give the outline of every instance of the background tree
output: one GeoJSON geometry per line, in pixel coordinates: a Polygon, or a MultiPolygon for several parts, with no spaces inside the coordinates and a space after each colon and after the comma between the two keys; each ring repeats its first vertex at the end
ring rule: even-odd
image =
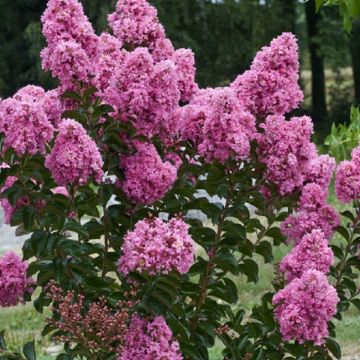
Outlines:
{"type": "Polygon", "coordinates": [[[325,73],[325,65],[320,46],[317,40],[319,33],[319,25],[321,18],[320,13],[316,12],[315,0],[311,0],[305,3],[308,37],[309,51],[310,55],[311,71],[312,75],[311,79],[312,97],[312,106],[311,110],[314,121],[318,128],[321,129],[324,125],[325,120],[327,116],[326,96],[325,73]]]}
{"type": "Polygon", "coordinates": [[[355,100],[355,104],[360,105],[360,20],[355,20],[353,26],[351,36],[350,47],[352,62],[354,84],[355,100]]]}

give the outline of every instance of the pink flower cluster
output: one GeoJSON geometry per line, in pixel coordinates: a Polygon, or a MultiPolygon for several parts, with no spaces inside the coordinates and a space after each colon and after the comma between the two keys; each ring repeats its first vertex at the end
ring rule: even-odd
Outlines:
{"type": "Polygon", "coordinates": [[[296,37],[290,33],[284,33],[277,38],[274,39],[268,47],[264,47],[256,56],[250,69],[243,74],[238,76],[232,85],[237,94],[239,101],[244,108],[262,119],[268,115],[282,115],[296,108],[303,99],[303,94],[298,84],[299,76],[298,47],[296,37]]]}
{"type": "Polygon", "coordinates": [[[261,126],[265,132],[258,135],[258,141],[259,145],[258,152],[260,161],[267,166],[265,176],[268,181],[276,185],[281,195],[286,195],[291,194],[295,191],[301,191],[305,183],[316,183],[326,191],[330,183],[335,167],[335,160],[327,155],[318,155],[315,145],[311,141],[311,136],[313,133],[313,124],[311,119],[307,116],[299,117],[292,117],[289,122],[282,116],[268,116],[266,120],[261,126]]]}
{"type": "Polygon", "coordinates": [[[108,17],[109,24],[117,38],[125,44],[135,47],[140,46],[155,47],[157,41],[164,39],[165,35],[164,30],[157,17],[157,10],[145,0],[121,0],[117,2],[116,11],[108,17]]]}
{"type": "Polygon", "coordinates": [[[198,91],[198,86],[195,81],[195,60],[194,53],[189,49],[177,49],[173,54],[171,59],[175,64],[178,77],[178,84],[181,96],[181,100],[184,102],[189,102],[198,91]]]}
{"type": "Polygon", "coordinates": [[[184,274],[188,272],[194,261],[195,247],[193,239],[190,237],[188,232],[189,226],[180,218],[173,218],[168,223],[158,218],[150,218],[138,222],[133,231],[128,232],[124,239],[124,243],[122,248],[123,254],[120,258],[119,263],[119,271],[125,275],[132,271],[145,272],[153,275],[159,273],[167,273],[176,269],[179,273],[184,274]]]}
{"type": "Polygon", "coordinates": [[[137,118],[139,122],[154,121],[154,128],[160,120],[166,121],[167,112],[179,106],[179,100],[188,101],[196,91],[194,55],[191,50],[181,49],[175,51],[170,41],[166,38],[164,30],[157,17],[157,10],[145,0],[119,0],[115,12],[109,16],[109,23],[116,37],[105,32],[97,36],[84,12],[82,5],[78,0],[50,0],[42,18],[43,32],[48,44],[41,54],[44,69],[51,71],[53,76],[59,78],[61,90],[78,90],[80,83],[86,86],[95,85],[106,101],[119,108],[120,118],[128,117],[137,118]],[[133,103],[135,98],[140,98],[145,96],[143,103],[133,103]],[[137,71],[133,76],[127,77],[131,71],[137,71]],[[142,52],[149,52],[144,60],[142,52]],[[151,63],[150,67],[142,62],[143,60],[151,63]],[[147,48],[138,48],[143,45],[147,48]],[[127,92],[121,97],[123,91],[127,92]],[[154,117],[153,121],[148,118],[154,117]]]}
{"type": "Polygon", "coordinates": [[[300,201],[300,206],[297,212],[289,216],[281,225],[282,233],[287,237],[288,241],[293,241],[298,242],[303,236],[312,232],[313,230],[318,229],[322,231],[326,239],[330,239],[333,233],[335,227],[339,225],[339,217],[335,209],[326,203],[327,194],[318,184],[309,184],[304,187],[300,201]]]}
{"type": "Polygon", "coordinates": [[[155,146],[151,144],[141,143],[136,143],[136,154],[125,157],[120,160],[120,165],[123,169],[125,178],[120,185],[122,189],[130,200],[136,204],[142,204],[149,205],[161,199],[170,189],[176,180],[177,176],[177,167],[173,165],[170,161],[163,161],[157,152],[155,146]]]}
{"type": "Polygon", "coordinates": [[[309,163],[316,153],[315,145],[311,141],[311,136],[313,132],[313,125],[310,117],[292,118],[289,122],[282,116],[269,116],[262,126],[264,133],[258,136],[259,147],[258,150],[260,161],[266,165],[266,176],[267,180],[275,184],[282,195],[289,194],[302,187],[305,180],[306,172],[309,163]]]}
{"type": "Polygon", "coordinates": [[[250,143],[255,137],[256,132],[255,119],[250,113],[246,112],[240,107],[239,102],[234,93],[230,88],[219,88],[215,89],[208,89],[200,91],[187,108],[182,114],[182,119],[184,122],[181,126],[185,134],[190,132],[190,137],[193,137],[191,133],[198,137],[198,152],[208,162],[217,161],[224,163],[227,159],[232,158],[239,160],[243,160],[249,155],[250,149],[250,143]],[[186,111],[194,110],[195,115],[187,117],[186,111]]]}
{"type": "MultiPolygon", "coordinates": [[[[170,40],[166,38],[165,32],[163,27],[159,21],[156,8],[150,5],[148,1],[144,0],[120,0],[117,3],[115,12],[108,17],[109,23],[116,37],[125,45],[132,50],[137,47],[146,47],[149,51],[155,63],[167,60],[171,61],[175,65],[177,76],[177,81],[182,101],[189,101],[198,88],[195,82],[195,66],[194,55],[192,51],[188,49],[179,49],[175,51],[173,46],[170,40]]],[[[160,91],[157,95],[161,95],[160,91]]]]}
{"type": "Polygon", "coordinates": [[[352,159],[349,161],[344,161],[340,163],[337,169],[336,178],[336,192],[338,199],[345,203],[348,203],[354,200],[360,200],[360,145],[352,151],[352,159]]]}
{"type": "Polygon", "coordinates": [[[87,134],[85,130],[80,124],[73,120],[65,119],[60,124],[54,146],[51,152],[46,158],[45,166],[50,170],[57,184],[61,186],[65,186],[71,184],[85,185],[92,178],[99,183],[101,182],[103,175],[102,167],[103,163],[100,152],[95,143],[87,134]]]}
{"type": "Polygon", "coordinates": [[[13,97],[4,100],[0,102],[0,132],[5,135],[4,149],[12,148],[18,155],[44,153],[45,151],[45,144],[51,141],[53,137],[54,125],[58,124],[62,113],[58,110],[61,108],[60,100],[55,96],[53,92],[45,92],[42,88],[34,86],[26,86],[18,91],[13,97]]]}
{"type": "Polygon", "coordinates": [[[105,100],[115,107],[119,112],[124,120],[131,120],[139,133],[148,137],[161,133],[162,127],[166,126],[173,112],[177,109],[180,99],[180,92],[178,88],[176,68],[172,61],[166,60],[155,63],[147,48],[137,48],[133,52],[127,53],[123,62],[115,70],[110,82],[110,85],[104,95],[105,100]]]}
{"type": "Polygon", "coordinates": [[[329,273],[330,267],[333,263],[334,257],[332,251],[328,245],[328,241],[321,230],[315,229],[311,233],[304,235],[302,239],[300,240],[291,253],[286,256],[282,261],[279,267],[279,270],[287,275],[287,280],[290,281],[296,278],[300,278],[307,270],[312,269],[317,270],[325,274],[329,273]]]}
{"type": "Polygon", "coordinates": [[[230,158],[238,160],[243,160],[248,157],[250,150],[250,143],[256,136],[255,118],[241,107],[237,98],[234,92],[231,88],[220,88],[212,89],[207,89],[198,91],[189,104],[179,109],[173,120],[173,128],[179,133],[179,137],[185,140],[191,140],[197,147],[199,155],[203,156],[206,162],[218,161],[223,163],[230,158]]]}
{"type": "Polygon", "coordinates": [[[24,303],[24,295],[32,293],[33,280],[26,275],[28,264],[20,259],[19,256],[12,252],[8,252],[0,258],[0,306],[5,307],[15,306],[20,303],[24,303]]]}
{"type": "Polygon", "coordinates": [[[328,333],[327,323],[336,312],[336,306],[339,300],[334,287],[329,284],[326,275],[329,271],[334,259],[333,253],[328,244],[334,228],[339,224],[339,216],[331,206],[326,205],[327,191],[320,184],[310,183],[303,188],[301,196],[299,209],[297,213],[288,217],[281,226],[283,233],[291,240],[295,240],[296,244],[290,253],[281,262],[279,270],[285,274],[288,281],[286,287],[274,296],[275,313],[280,325],[280,330],[285,341],[295,339],[300,343],[311,341],[317,344],[322,344],[328,333]]]}
{"type": "Polygon", "coordinates": [[[296,278],[290,282],[286,288],[280,291],[274,296],[273,301],[275,308],[275,315],[279,320],[281,332],[285,341],[295,339],[301,344],[307,341],[311,341],[318,345],[324,344],[324,340],[328,335],[328,326],[327,324],[336,313],[337,304],[339,301],[335,288],[329,284],[325,275],[321,272],[317,270],[307,270],[300,278],[296,278]]]}
{"type": "Polygon", "coordinates": [[[182,360],[183,358],[181,354],[179,344],[173,337],[173,335],[164,318],[160,316],[157,317],[151,321],[139,317],[134,315],[131,320],[129,331],[125,339],[125,345],[120,354],[117,360],[156,360],[154,359],[182,360]]]}
{"type": "Polygon", "coordinates": [[[96,67],[95,80],[96,85],[100,92],[104,93],[108,86],[116,68],[123,63],[126,55],[125,51],[122,48],[122,42],[115,37],[108,33],[105,32],[100,35],[98,45],[98,62],[96,67]]]}
{"type": "Polygon", "coordinates": [[[82,81],[87,84],[90,84],[94,73],[94,59],[97,53],[98,39],[86,15],[80,2],[76,0],[49,0],[47,7],[42,17],[43,33],[47,41],[48,45],[41,53],[43,69],[51,71],[53,75],[59,78],[63,89],[72,89],[75,81],[82,81]]]}

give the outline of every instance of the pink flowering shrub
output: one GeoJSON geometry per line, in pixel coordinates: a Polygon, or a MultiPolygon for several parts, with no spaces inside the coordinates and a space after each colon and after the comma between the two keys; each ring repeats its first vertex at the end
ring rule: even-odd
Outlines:
{"type": "Polygon", "coordinates": [[[314,269],[326,274],[328,273],[333,262],[333,253],[328,245],[328,241],[325,237],[321,230],[315,229],[312,232],[304,236],[295,247],[291,253],[284,257],[279,267],[280,271],[286,274],[289,282],[295,278],[300,278],[307,270],[314,269]]]}
{"type": "Polygon", "coordinates": [[[157,17],[157,10],[145,0],[126,0],[117,2],[116,11],[108,17],[109,23],[116,37],[125,44],[136,46],[153,46],[160,39],[165,38],[164,30],[157,17]]]}
{"type": "Polygon", "coordinates": [[[125,339],[125,345],[123,350],[117,360],[144,360],[163,359],[182,360],[183,358],[180,352],[180,348],[178,342],[173,339],[173,335],[166,323],[164,318],[160,317],[160,316],[151,321],[137,317],[139,316],[133,316],[131,320],[129,331],[125,339]]]}
{"type": "Polygon", "coordinates": [[[27,275],[28,263],[21,261],[19,256],[12,252],[7,252],[0,259],[0,307],[7,307],[14,306],[20,303],[25,303],[25,294],[31,294],[33,290],[32,286],[34,281],[29,277],[27,275]]]}
{"type": "Polygon", "coordinates": [[[289,285],[274,296],[273,302],[275,306],[275,312],[280,324],[280,329],[285,341],[292,339],[296,339],[301,344],[307,341],[311,341],[318,345],[322,344],[328,335],[328,322],[336,312],[336,306],[339,300],[335,288],[329,284],[324,274],[317,270],[307,270],[302,276],[291,281],[289,285]]]}
{"type": "Polygon", "coordinates": [[[223,89],[211,89],[204,91],[190,103],[199,104],[205,106],[205,120],[203,126],[201,138],[201,142],[198,147],[199,154],[204,157],[206,162],[218,161],[223,163],[231,157],[237,160],[242,160],[248,157],[250,150],[250,142],[255,136],[255,118],[249,113],[244,111],[239,104],[233,91],[228,87],[223,89]]]}
{"type": "Polygon", "coordinates": [[[173,270],[177,271],[181,274],[186,274],[194,262],[195,246],[194,242],[188,233],[188,226],[181,218],[173,218],[167,223],[160,219],[149,218],[137,223],[134,230],[126,235],[124,239],[123,254],[119,261],[119,271],[126,276],[130,271],[147,272],[152,275],[160,273],[167,273],[173,270]]]}
{"type": "Polygon", "coordinates": [[[11,148],[19,155],[29,154],[33,155],[37,153],[45,153],[45,144],[49,142],[53,139],[54,128],[52,124],[52,116],[48,112],[49,108],[44,107],[44,103],[47,99],[47,95],[43,89],[33,86],[28,86],[18,91],[12,98],[3,100],[0,104],[0,130],[4,135],[4,149],[11,148]]]}
{"type": "Polygon", "coordinates": [[[87,135],[85,130],[80,124],[70,119],[66,119],[61,122],[52,152],[47,156],[45,165],[51,172],[57,185],[66,185],[73,184],[85,185],[91,177],[99,184],[104,174],[102,169],[103,163],[100,153],[94,141],[87,135]]]}
{"type": "Polygon", "coordinates": [[[232,86],[236,92],[240,102],[246,109],[260,117],[265,117],[269,115],[282,115],[296,108],[303,99],[303,94],[299,86],[299,74],[298,51],[297,41],[294,35],[290,33],[284,33],[283,35],[273,40],[269,46],[262,49],[256,56],[252,64],[251,69],[241,75],[233,82],[232,86]]]}
{"type": "Polygon", "coordinates": [[[313,132],[313,125],[310,117],[292,118],[289,122],[282,116],[269,116],[262,125],[264,132],[259,138],[259,153],[260,161],[266,165],[267,169],[267,174],[266,179],[278,186],[281,195],[290,194],[297,190],[301,190],[306,178],[307,169],[312,158],[316,157],[316,151],[315,146],[310,139],[313,132]]]}
{"type": "Polygon", "coordinates": [[[58,80],[58,88],[49,91],[33,86],[26,86],[11,97],[0,101],[0,202],[5,212],[5,222],[16,227],[17,234],[29,235],[23,247],[24,262],[14,254],[6,254],[0,261],[0,306],[11,306],[34,297],[36,310],[51,307],[46,329],[56,341],[65,344],[62,358],[137,360],[207,360],[212,347],[221,342],[223,359],[330,359],[331,354],[340,359],[333,316],[339,320],[351,304],[360,309],[356,280],[359,276],[358,240],[360,212],[360,149],[354,149],[352,158],[336,167],[335,158],[319,152],[312,141],[313,123],[308,116],[292,117],[288,113],[297,108],[303,97],[299,84],[298,44],[294,35],[285,32],[257,53],[249,70],[239,76],[227,87],[201,89],[196,82],[195,55],[190,49],[175,49],[158,19],[157,11],[147,0],[119,0],[108,20],[108,32],[96,34],[79,0],[49,0],[42,21],[46,47],[41,51],[42,67],[58,80]],[[238,299],[243,286],[238,277],[245,275],[248,281],[256,283],[262,274],[262,263],[274,263],[273,250],[284,243],[292,248],[275,268],[273,281],[268,290],[249,312],[238,299]],[[354,204],[341,214],[346,221],[343,226],[335,208],[327,200],[332,197],[332,179],[336,169],[336,194],[341,201],[354,204]]]}
{"type": "Polygon", "coordinates": [[[177,168],[168,160],[163,161],[152,144],[141,143],[136,145],[136,154],[120,158],[120,165],[123,169],[125,178],[120,186],[130,200],[136,204],[141,204],[150,205],[163,197],[171,188],[176,180],[177,174],[177,168]],[[146,167],[144,168],[145,163],[146,167]]]}
{"type": "Polygon", "coordinates": [[[340,163],[337,169],[336,180],[336,193],[338,198],[343,202],[348,203],[354,200],[358,200],[360,196],[360,148],[358,147],[353,150],[352,155],[352,159],[348,161],[344,161],[340,163]]]}

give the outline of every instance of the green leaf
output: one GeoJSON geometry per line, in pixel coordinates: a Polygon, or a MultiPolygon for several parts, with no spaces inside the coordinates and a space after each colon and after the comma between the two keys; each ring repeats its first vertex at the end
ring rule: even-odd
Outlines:
{"type": "Polygon", "coordinates": [[[281,232],[280,228],[276,227],[274,227],[266,231],[265,235],[268,237],[273,238],[275,244],[280,244],[285,241],[285,237],[281,232]]]}
{"type": "Polygon", "coordinates": [[[326,341],[326,346],[329,350],[336,358],[337,359],[341,359],[341,349],[338,343],[334,340],[330,338],[329,337],[326,341]]]}
{"type": "Polygon", "coordinates": [[[317,12],[319,10],[321,6],[325,3],[326,0],[315,0],[316,8],[317,12]]]}
{"type": "Polygon", "coordinates": [[[4,336],[5,336],[5,331],[3,330],[4,331],[0,331],[0,350],[6,350],[6,344],[4,336]]]}
{"type": "Polygon", "coordinates": [[[26,343],[23,349],[24,356],[25,356],[27,360],[36,360],[35,347],[34,341],[26,343]]]}
{"type": "Polygon", "coordinates": [[[36,216],[36,209],[31,206],[28,206],[23,209],[23,222],[24,226],[27,231],[31,230],[34,224],[36,216]]]}
{"type": "Polygon", "coordinates": [[[237,274],[238,272],[238,262],[236,258],[231,254],[227,252],[221,252],[215,257],[214,262],[217,266],[217,267],[226,272],[229,271],[233,273],[233,274],[237,274]]]}
{"type": "Polygon", "coordinates": [[[272,248],[271,244],[267,241],[263,241],[258,245],[256,246],[255,251],[257,253],[263,256],[266,264],[272,261],[273,259],[272,248]]]}
{"type": "Polygon", "coordinates": [[[336,229],[337,232],[347,241],[349,241],[350,236],[348,231],[345,227],[341,226],[338,226],[336,229]]]}
{"type": "Polygon", "coordinates": [[[72,360],[72,356],[68,354],[61,354],[57,356],[56,360],[72,360]]]}
{"type": "Polygon", "coordinates": [[[81,99],[82,99],[80,95],[74,92],[68,91],[64,93],[61,97],[63,100],[68,99],[79,101],[81,101],[81,99]]]}
{"type": "Polygon", "coordinates": [[[87,119],[86,118],[79,110],[67,110],[69,111],[65,111],[62,115],[64,119],[65,118],[73,119],[81,123],[85,123],[87,119]]]}
{"type": "Polygon", "coordinates": [[[348,278],[343,278],[342,282],[340,283],[344,286],[349,290],[352,296],[354,296],[357,290],[357,287],[354,281],[348,278]]]}
{"type": "Polygon", "coordinates": [[[64,227],[64,230],[66,230],[74,232],[86,238],[90,237],[85,227],[75,220],[73,219],[68,219],[67,222],[64,227]]]}
{"type": "Polygon", "coordinates": [[[259,278],[258,277],[259,270],[258,266],[256,262],[250,259],[245,259],[243,264],[240,264],[238,269],[248,277],[248,281],[251,282],[257,283],[259,278]]]}
{"type": "Polygon", "coordinates": [[[358,299],[355,299],[351,300],[351,302],[360,312],[360,299],[356,298],[358,299]]]}

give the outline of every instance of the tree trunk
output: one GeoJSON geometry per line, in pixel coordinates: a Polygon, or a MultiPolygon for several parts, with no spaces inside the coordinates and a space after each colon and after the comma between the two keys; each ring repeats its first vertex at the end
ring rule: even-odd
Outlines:
{"type": "Polygon", "coordinates": [[[311,0],[305,3],[306,16],[308,35],[309,48],[312,74],[312,113],[313,119],[318,130],[322,131],[326,131],[327,126],[326,122],[327,116],[326,97],[325,72],[324,59],[320,52],[320,47],[316,40],[319,30],[320,13],[316,11],[314,0],[311,0]]]}
{"type": "Polygon", "coordinates": [[[360,19],[353,22],[353,27],[351,37],[350,48],[352,59],[353,76],[354,84],[355,99],[355,103],[358,107],[360,104],[360,19]]]}

